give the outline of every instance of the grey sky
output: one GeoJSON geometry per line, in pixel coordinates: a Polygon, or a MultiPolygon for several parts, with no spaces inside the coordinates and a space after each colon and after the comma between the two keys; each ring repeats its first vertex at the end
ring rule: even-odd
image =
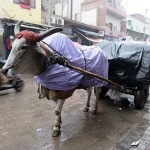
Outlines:
{"type": "Polygon", "coordinates": [[[145,10],[148,9],[149,9],[147,12],[147,17],[149,17],[150,19],[150,0],[122,0],[123,2],[124,7],[126,8],[126,3],[127,5],[127,14],[130,14],[139,13],[143,15],[145,15],[145,10]]]}

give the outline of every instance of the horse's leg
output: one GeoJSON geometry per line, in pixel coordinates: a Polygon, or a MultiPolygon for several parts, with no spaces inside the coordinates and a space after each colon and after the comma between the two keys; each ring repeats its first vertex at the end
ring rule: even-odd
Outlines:
{"type": "Polygon", "coordinates": [[[90,88],[87,88],[87,92],[88,96],[87,100],[86,105],[83,111],[86,112],[88,112],[90,105],[90,100],[92,92],[92,87],[88,87],[90,88]]]}
{"type": "Polygon", "coordinates": [[[92,114],[96,114],[98,111],[98,103],[101,90],[101,88],[99,87],[95,87],[95,93],[96,99],[94,99],[93,107],[92,108],[91,112],[92,114]]]}
{"type": "Polygon", "coordinates": [[[61,113],[63,105],[65,101],[65,99],[60,99],[56,101],[55,114],[56,115],[53,129],[54,133],[53,131],[53,137],[56,137],[60,135],[61,133],[60,128],[61,130],[61,122],[62,124],[61,117],[61,113]]]}

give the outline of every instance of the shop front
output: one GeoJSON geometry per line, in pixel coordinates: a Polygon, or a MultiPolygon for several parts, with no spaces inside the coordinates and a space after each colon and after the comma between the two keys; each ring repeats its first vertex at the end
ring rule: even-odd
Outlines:
{"type": "MultiPolygon", "coordinates": [[[[0,30],[0,59],[5,60],[7,59],[11,50],[12,43],[15,38],[14,29],[15,26],[18,21],[10,19],[1,18],[0,21],[1,21],[0,30]]],[[[48,29],[49,27],[50,26],[45,26],[36,24],[32,24],[30,23],[24,22],[22,26],[21,27],[20,31],[23,30],[29,30],[33,31],[37,33],[39,33],[48,29]]]]}

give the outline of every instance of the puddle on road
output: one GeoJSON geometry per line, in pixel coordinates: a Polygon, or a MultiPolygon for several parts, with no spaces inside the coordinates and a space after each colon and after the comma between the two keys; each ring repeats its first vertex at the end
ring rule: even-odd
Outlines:
{"type": "MultiPolygon", "coordinates": [[[[58,149],[65,150],[92,150],[90,149],[99,150],[100,148],[103,150],[107,150],[111,149],[123,138],[133,129],[143,122],[145,126],[148,120],[143,118],[143,113],[147,113],[147,110],[138,111],[133,108],[125,104],[123,105],[116,104],[111,100],[106,98],[99,102],[99,110],[98,114],[94,115],[90,114],[90,112],[84,113],[83,109],[85,105],[87,96],[86,91],[82,90],[79,90],[74,93],[72,97],[68,99],[64,105],[62,113],[62,132],[60,137],[54,138],[52,136],[52,128],[54,120],[54,105],[49,101],[43,100],[39,101],[37,93],[30,88],[33,84],[33,79],[28,78],[26,83],[25,89],[21,93],[17,93],[15,97],[10,95],[6,96],[8,100],[4,104],[5,96],[2,96],[4,105],[2,105],[0,110],[5,112],[5,119],[10,115],[11,117],[7,120],[11,122],[11,125],[9,125],[9,129],[14,128],[7,138],[8,146],[14,147],[18,150],[15,146],[16,143],[19,143],[18,146],[30,148],[39,150],[43,149],[58,150],[58,149]],[[11,101],[11,106],[8,114],[5,109],[10,105],[11,101]],[[43,129],[39,132],[36,132],[39,128],[43,129]],[[12,118],[18,121],[11,121],[12,118]],[[28,121],[26,124],[22,121],[28,121]],[[23,119],[26,118],[26,120],[23,119]]],[[[5,124],[6,120],[3,119],[4,115],[2,115],[1,119],[5,124]]],[[[91,99],[95,98],[93,95],[91,99]]],[[[35,84],[35,90],[37,88],[35,84]]]]}
{"type": "MultiPolygon", "coordinates": [[[[75,104],[68,108],[67,106],[71,103],[70,102],[66,103],[65,113],[63,113],[63,116],[62,133],[59,139],[60,140],[56,139],[54,141],[58,144],[58,140],[59,142],[59,148],[62,149],[74,149],[72,150],[81,149],[98,149],[96,148],[101,147],[104,149],[109,149],[113,147],[119,141],[124,137],[135,127],[139,124],[143,122],[147,125],[147,120],[137,115],[139,111],[136,110],[132,107],[127,106],[126,104],[124,105],[116,105],[112,100],[108,99],[103,100],[99,104],[99,113],[95,115],[90,114],[90,112],[85,113],[82,111],[84,107],[85,103],[84,103],[83,99],[85,99],[85,94],[81,93],[80,95],[78,92],[77,97],[78,99],[82,99],[82,101],[80,101],[80,105],[78,105],[78,102],[75,102],[75,97],[73,97],[73,101],[75,104]]],[[[54,144],[54,149],[58,148],[58,145],[55,148],[54,144]]]]}

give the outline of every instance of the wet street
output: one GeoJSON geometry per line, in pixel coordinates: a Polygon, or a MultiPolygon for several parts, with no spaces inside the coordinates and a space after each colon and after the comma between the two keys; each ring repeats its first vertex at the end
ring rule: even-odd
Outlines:
{"type": "MultiPolygon", "coordinates": [[[[60,137],[52,137],[52,129],[54,121],[55,116],[54,114],[55,104],[53,101],[49,101],[45,99],[38,99],[37,88],[36,84],[32,76],[25,75],[23,78],[25,81],[25,88],[20,92],[16,92],[13,89],[0,92],[0,150],[114,150],[124,150],[135,149],[131,147],[131,143],[138,140],[142,137],[149,127],[150,123],[150,111],[149,109],[150,103],[149,99],[147,102],[144,109],[139,111],[135,110],[133,106],[129,107],[124,105],[116,104],[111,100],[107,97],[99,101],[99,111],[97,115],[93,115],[88,112],[87,113],[83,112],[87,97],[86,91],[82,90],[78,90],[65,102],[62,113],[62,131],[60,137]]],[[[139,147],[142,146],[146,143],[139,143],[139,147]]],[[[94,93],[91,99],[95,98],[94,93]]],[[[139,148],[139,150],[144,150],[143,148],[139,148]]]]}

